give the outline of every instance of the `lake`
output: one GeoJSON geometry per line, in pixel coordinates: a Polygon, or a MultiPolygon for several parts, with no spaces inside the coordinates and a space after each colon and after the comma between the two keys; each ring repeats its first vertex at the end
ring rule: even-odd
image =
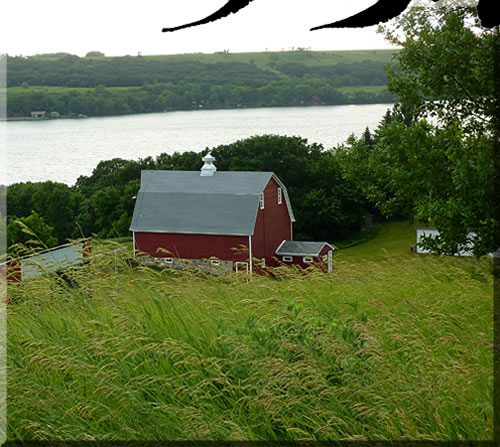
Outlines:
{"type": "Polygon", "coordinates": [[[0,141],[5,138],[7,149],[7,184],[51,180],[72,185],[80,175],[89,175],[100,161],[114,158],[135,159],[167,153],[191,151],[198,152],[206,148],[211,148],[255,135],[272,134],[307,137],[308,142],[321,144],[326,148],[332,148],[343,142],[353,133],[359,136],[367,126],[373,131],[392,104],[332,106],[187,111],[79,119],[68,119],[33,121],[9,121],[0,127],[0,141]]]}

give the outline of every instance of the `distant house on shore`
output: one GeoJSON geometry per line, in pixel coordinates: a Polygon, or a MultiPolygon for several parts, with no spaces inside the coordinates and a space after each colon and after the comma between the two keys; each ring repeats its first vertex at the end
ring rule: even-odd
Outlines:
{"type": "Polygon", "coordinates": [[[45,118],[46,112],[47,111],[32,111],[31,114],[31,118],[34,119],[40,119],[45,118]]]}
{"type": "MultiPolygon", "coordinates": [[[[203,157],[204,164],[200,171],[141,171],[141,188],[138,193],[130,229],[133,233],[134,249],[137,255],[152,258],[174,268],[183,268],[186,262],[204,266],[221,268],[227,271],[251,271],[282,264],[277,249],[292,240],[294,216],[286,187],[273,172],[245,172],[237,171],[217,172],[212,155],[203,157]]],[[[306,242],[304,256],[320,256],[315,246],[312,254],[306,242]]],[[[321,247],[330,246],[324,242],[320,242],[321,247]]]]}

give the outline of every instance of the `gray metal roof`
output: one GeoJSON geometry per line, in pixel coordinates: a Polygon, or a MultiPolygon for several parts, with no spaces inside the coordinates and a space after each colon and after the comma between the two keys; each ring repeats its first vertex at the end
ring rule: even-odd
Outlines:
{"type": "Polygon", "coordinates": [[[178,171],[146,170],[141,172],[141,186],[140,191],[145,192],[188,193],[221,194],[260,194],[268,183],[272,175],[272,172],[247,172],[229,171],[217,172],[212,176],[208,176],[204,177],[200,175],[200,171],[178,171]]]}
{"type": "Polygon", "coordinates": [[[204,234],[243,235],[253,234],[259,203],[260,195],[272,176],[283,187],[290,215],[294,221],[285,188],[276,176],[270,172],[239,172],[235,171],[217,172],[212,176],[200,176],[200,171],[166,171],[155,170],[141,172],[141,187],[138,193],[130,230],[135,231],[204,234]]]}
{"type": "Polygon", "coordinates": [[[305,256],[318,256],[325,245],[329,246],[333,251],[335,248],[326,242],[299,241],[293,241],[287,240],[283,241],[276,251],[276,255],[305,256]]]}

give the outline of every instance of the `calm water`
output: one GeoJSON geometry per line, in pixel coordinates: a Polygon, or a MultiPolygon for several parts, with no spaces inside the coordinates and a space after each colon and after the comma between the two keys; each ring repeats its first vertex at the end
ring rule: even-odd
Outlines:
{"type": "Polygon", "coordinates": [[[329,149],[344,141],[352,133],[359,135],[367,126],[373,131],[391,104],[375,104],[371,105],[355,105],[285,108],[272,108],[178,112],[81,119],[65,119],[33,122],[27,121],[9,122],[0,127],[0,142],[6,131],[7,157],[7,183],[52,180],[72,185],[80,175],[90,175],[99,161],[113,158],[136,159],[166,153],[203,150],[255,135],[274,134],[305,137],[311,143],[316,142],[329,149]]]}

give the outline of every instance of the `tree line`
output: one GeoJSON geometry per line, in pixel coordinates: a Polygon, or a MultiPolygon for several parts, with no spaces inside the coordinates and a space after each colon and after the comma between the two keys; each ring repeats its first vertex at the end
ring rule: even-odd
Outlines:
{"type": "Polygon", "coordinates": [[[273,82],[257,88],[230,84],[225,86],[196,84],[185,82],[173,84],[157,83],[123,89],[117,89],[98,86],[92,89],[78,89],[46,90],[33,88],[12,90],[8,92],[8,116],[30,116],[31,111],[43,110],[65,116],[110,116],[139,113],[185,110],[232,108],[288,106],[393,103],[394,97],[385,89],[378,92],[368,91],[354,91],[345,93],[320,80],[283,80],[273,82]]]}

